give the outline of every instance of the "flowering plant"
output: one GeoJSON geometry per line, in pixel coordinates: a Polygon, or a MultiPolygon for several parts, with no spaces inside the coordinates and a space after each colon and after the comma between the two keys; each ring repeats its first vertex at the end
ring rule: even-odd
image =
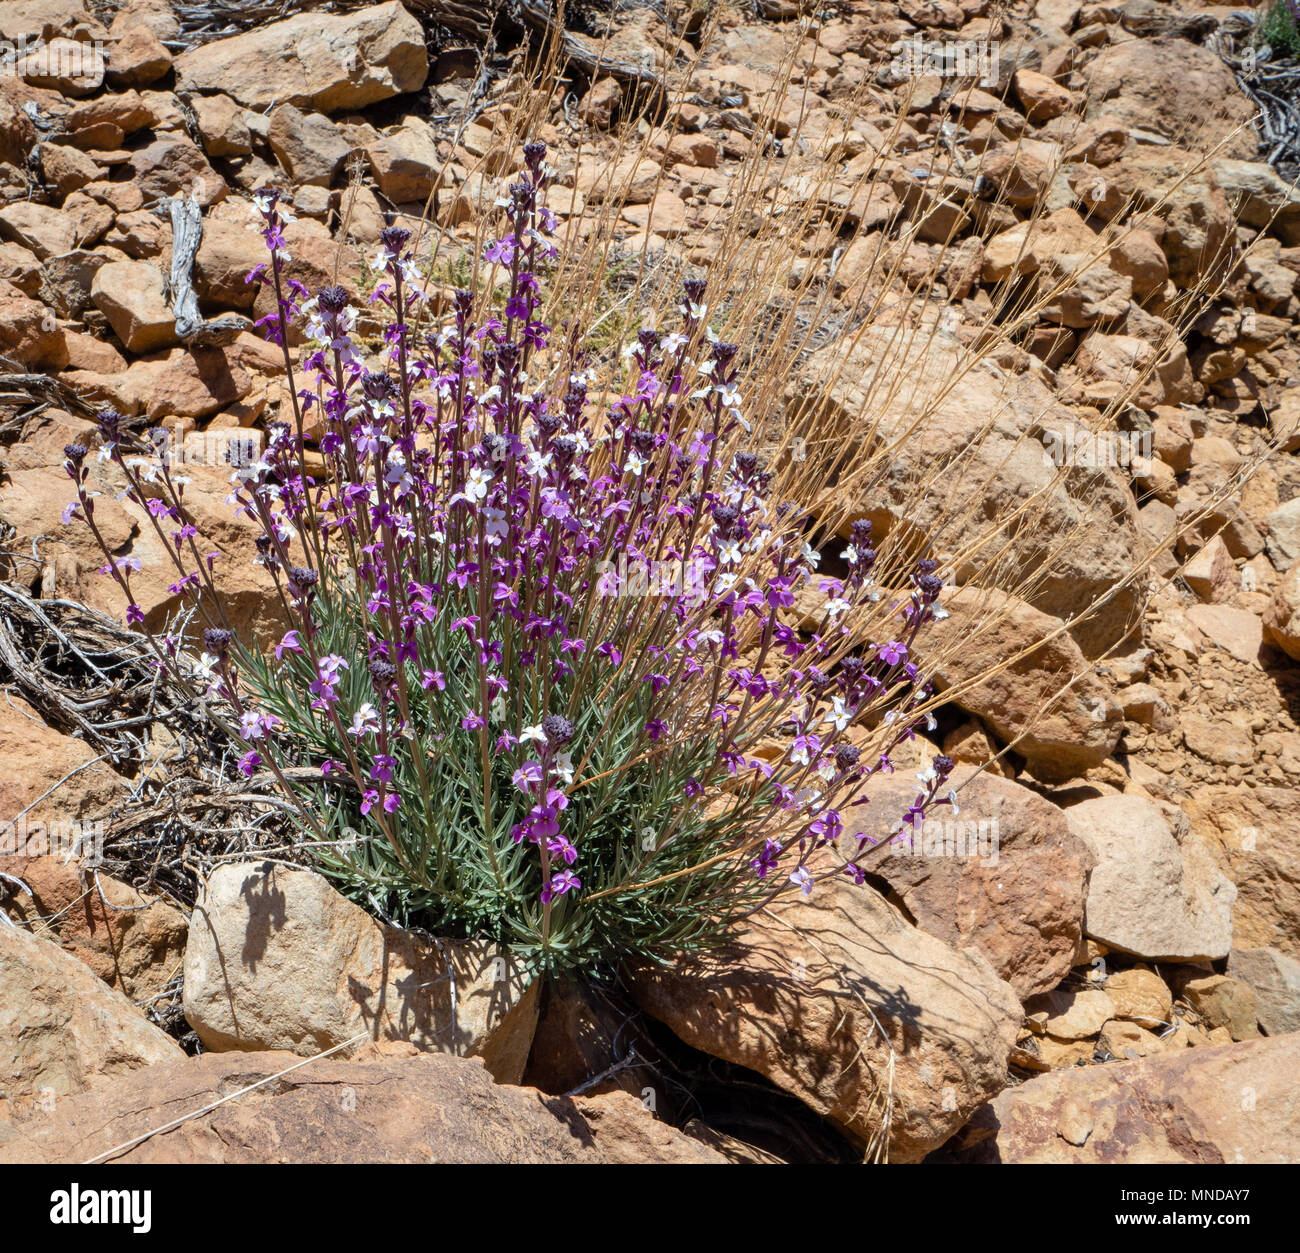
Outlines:
{"type": "MultiPolygon", "coordinates": [[[[366,360],[354,335],[357,313],[341,286],[310,293],[285,277],[284,216],[274,191],[257,201],[271,258],[252,277],[273,286],[277,307],[262,325],[283,350],[293,421],[271,425],[265,455],[233,473],[233,506],[257,523],[259,558],[272,577],[289,626],[273,649],[240,640],[223,619],[212,558],[200,554],[180,483],[165,458],[147,467],[131,456],[117,414],[102,414],[102,455],[125,475],[128,497],[146,506],[178,569],[174,589],[208,619],[197,667],[175,634],[154,639],[158,662],[202,689],[240,744],[243,772],[272,771],[342,886],[399,920],[509,943],[539,968],[569,967],[624,953],[657,958],[719,942],[736,920],[786,889],[808,893],[827,875],[863,881],[862,854],[873,844],[859,820],[869,781],[924,718],[932,692],[911,656],[918,631],[941,613],[935,562],[921,559],[902,588],[876,587],[870,523],[854,522],[834,576],[820,576],[806,508],[769,498],[772,477],[746,443],[737,349],[709,329],[703,280],[687,280],[676,330],[639,332],[602,383],[575,326],[559,336],[542,320],[540,275],[555,257],[544,145],[532,143],[502,202],[506,228],[484,251],[484,274],[502,277],[503,300],[456,290],[435,331],[419,330],[433,310],[401,228],[384,230],[373,303],[387,313],[382,355],[366,360]],[[300,386],[289,346],[294,330],[305,332],[307,386],[300,386]],[[871,643],[861,623],[892,613],[891,639],[871,643]],[[799,631],[800,609],[812,596],[815,629],[799,631]],[[326,469],[308,473],[309,440],[326,469]]],[[[915,802],[898,825],[954,798],[945,789],[952,762],[941,755],[922,775],[915,802]]],[[[68,447],[74,512],[95,528],[86,448],[68,447]]],[[[135,623],[143,623],[127,565],[109,560],[135,623]]]]}

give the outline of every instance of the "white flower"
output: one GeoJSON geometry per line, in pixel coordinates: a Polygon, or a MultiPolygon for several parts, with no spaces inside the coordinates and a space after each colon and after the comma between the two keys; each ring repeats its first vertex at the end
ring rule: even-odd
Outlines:
{"type": "Polygon", "coordinates": [[[193,677],[206,682],[212,680],[215,674],[218,658],[205,652],[201,656],[199,661],[193,673],[193,677]]]}
{"type": "Polygon", "coordinates": [[[858,552],[855,546],[851,544],[840,553],[841,558],[851,563],[856,563],[858,560],[858,552]]]}
{"type": "Polygon", "coordinates": [[[522,730],[519,738],[521,743],[532,741],[542,743],[546,743],[546,735],[540,723],[532,726],[525,726],[522,730]]]}
{"type": "Polygon", "coordinates": [[[574,768],[571,755],[568,751],[556,754],[554,761],[554,767],[565,784],[572,783],[574,776],[574,768]]]}
{"type": "Polygon", "coordinates": [[[850,602],[838,597],[827,599],[824,607],[826,614],[833,619],[848,611],[851,607],[850,602]]]}
{"type": "Polygon", "coordinates": [[[815,570],[820,564],[821,557],[820,553],[805,542],[802,547],[802,557],[804,562],[809,566],[815,570]]]}
{"type": "Polygon", "coordinates": [[[832,703],[832,709],[826,713],[823,721],[832,724],[839,731],[844,731],[849,724],[853,716],[853,711],[846,707],[843,697],[835,696],[832,703]]]}
{"type": "Polygon", "coordinates": [[[789,875],[789,881],[799,886],[804,896],[810,896],[813,890],[814,882],[808,870],[804,867],[799,867],[789,875]]]}
{"type": "Polygon", "coordinates": [[[634,449],[628,453],[625,470],[630,472],[634,475],[639,476],[647,463],[634,449]]]}
{"type": "Polygon", "coordinates": [[[719,546],[718,559],[721,564],[733,564],[739,562],[742,552],[740,544],[735,541],[726,541],[719,546]]]}
{"type": "Polygon", "coordinates": [[[482,467],[473,467],[467,477],[464,493],[465,497],[471,501],[483,500],[487,495],[493,476],[482,467]]]}

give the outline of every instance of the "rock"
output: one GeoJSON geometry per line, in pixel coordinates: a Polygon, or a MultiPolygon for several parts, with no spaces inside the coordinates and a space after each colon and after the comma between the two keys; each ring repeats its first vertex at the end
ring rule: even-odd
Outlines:
{"type": "Polygon", "coordinates": [[[660,190],[649,202],[642,204],[629,204],[624,207],[621,214],[624,220],[645,231],[669,238],[674,238],[684,233],[687,226],[688,209],[684,201],[674,193],[666,190],[660,190]]]}
{"type": "Polygon", "coordinates": [[[46,182],[54,187],[60,199],[100,178],[100,167],[88,156],[73,146],[50,143],[45,143],[40,148],[42,172],[46,182]]]}
{"type": "Polygon", "coordinates": [[[584,122],[599,129],[610,130],[614,114],[622,102],[622,92],[618,81],[612,77],[606,76],[595,81],[583,96],[578,106],[578,113],[584,122]]]}
{"type": "Polygon", "coordinates": [[[268,257],[266,246],[260,235],[235,222],[218,220],[204,222],[203,236],[195,259],[194,277],[196,288],[203,299],[225,307],[246,310],[252,309],[258,288],[246,282],[247,275],[268,257]]]}
{"type": "Polygon", "coordinates": [[[1121,689],[1116,698],[1126,718],[1157,730],[1167,731],[1176,728],[1177,720],[1172,710],[1156,688],[1146,683],[1138,683],[1121,689]]]}
{"type": "Polygon", "coordinates": [[[1127,229],[1111,247],[1108,254],[1110,267],[1118,274],[1126,276],[1130,279],[1134,297],[1140,301],[1162,291],[1169,279],[1168,262],[1162,249],[1149,232],[1137,229],[1127,229]]]}
{"type": "Polygon", "coordinates": [[[1182,571],[1182,578],[1203,602],[1217,602],[1231,599],[1238,589],[1239,581],[1234,563],[1221,538],[1216,535],[1188,561],[1182,571]]]}
{"type": "Polygon", "coordinates": [[[1194,832],[1221,849],[1238,889],[1232,915],[1233,940],[1236,947],[1272,947],[1300,961],[1300,817],[1297,813],[1293,788],[1214,785],[1195,790],[1184,804],[1194,832]]]}
{"type": "Polygon", "coordinates": [[[1186,613],[1187,621],[1215,644],[1246,664],[1258,664],[1258,656],[1264,633],[1264,627],[1257,615],[1242,609],[1217,604],[1191,606],[1186,613]]]}
{"type": "Polygon", "coordinates": [[[1001,1094],[956,1139],[930,1161],[974,1163],[1168,1163],[1295,1162],[1300,1156],[1300,1091],[1293,1078],[1300,1061],[1300,1035],[1188,1050],[1124,1063],[1067,1070],[1039,1076],[1001,1094]]]}
{"type": "Polygon", "coordinates": [[[1029,120],[1040,122],[1059,116],[1069,110],[1073,99],[1070,92],[1048,76],[1029,69],[1019,69],[1013,75],[1013,87],[1024,108],[1029,120]]]}
{"type": "Polygon", "coordinates": [[[204,150],[209,157],[243,156],[252,153],[252,136],[242,108],[227,95],[193,96],[192,104],[204,150]]]}
{"type": "Polygon", "coordinates": [[[1269,1037],[1300,1031],[1300,962],[1273,948],[1234,948],[1229,956],[1227,970],[1229,977],[1246,985],[1254,992],[1258,1025],[1269,1037]]]}
{"type": "Polygon", "coordinates": [[[882,854],[871,858],[871,870],[886,880],[918,927],[955,948],[974,947],[1021,998],[1056,987],[1068,973],[1082,937],[1084,892],[1091,855],[1070,832],[1065,817],[1055,805],[1016,783],[961,767],[952,776],[961,812],[954,818],[949,807],[934,807],[917,832],[905,827],[900,842],[889,842],[890,830],[915,799],[917,787],[910,777],[881,777],[871,792],[870,816],[859,820],[862,829],[883,842],[882,854]]]}
{"type": "Polygon", "coordinates": [[[1248,984],[1231,977],[1216,974],[1188,979],[1182,984],[1181,995],[1201,1018],[1207,1029],[1226,1027],[1233,1040],[1239,1041],[1258,1037],[1257,1009],[1254,992],[1248,984]]]}
{"type": "Polygon", "coordinates": [[[1250,158],[1255,147],[1249,124],[1254,109],[1237,89],[1232,72],[1211,49],[1178,38],[1128,39],[1101,50],[1087,68],[1084,116],[1089,121],[1104,116],[1129,128],[1147,131],[1207,153],[1223,142],[1219,152],[1225,156],[1250,158]]]}
{"type": "Polygon", "coordinates": [[[0,208],[0,236],[27,248],[42,261],[71,251],[78,246],[78,234],[75,223],[70,216],[57,209],[27,201],[20,201],[0,208]]]}
{"type": "Polygon", "coordinates": [[[5,346],[4,353],[22,365],[59,369],[68,363],[65,333],[48,306],[25,295],[10,283],[0,281],[0,340],[5,346]]]}
{"type": "MultiPolygon", "coordinates": [[[[789,421],[818,418],[847,433],[839,448],[843,467],[853,467],[879,449],[891,450],[871,493],[846,501],[842,488],[831,489],[836,511],[870,515],[879,538],[900,527],[942,561],[962,556],[956,572],[959,583],[972,579],[981,566],[970,552],[1000,551],[998,585],[1012,588],[1028,581],[1032,607],[1070,623],[1070,634],[1086,657],[1098,656],[1131,633],[1147,594],[1141,578],[1117,587],[1139,562],[1142,548],[1136,506],[1127,483],[1113,470],[1097,467],[1083,474],[1060,475],[1042,440],[1088,433],[1039,378],[1030,373],[1013,376],[973,364],[960,345],[941,336],[900,336],[889,327],[869,328],[814,353],[785,394],[789,421]],[[916,484],[923,476],[942,475],[945,491],[918,495],[916,484]],[[1103,597],[1110,597],[1090,617],[1082,614],[1103,597]],[[1086,542],[1066,542],[1074,534],[1086,535],[1086,542]],[[910,380],[906,389],[893,385],[899,377],[910,380]]],[[[831,466],[817,469],[829,478],[831,466]]]]}
{"type": "Polygon", "coordinates": [[[1248,766],[1253,762],[1255,754],[1254,742],[1248,728],[1221,722],[1211,722],[1197,714],[1185,713],[1182,718],[1183,741],[1188,749],[1205,760],[1226,766],[1248,766]]]}
{"type": "Polygon", "coordinates": [[[1117,1019],[1109,1022],[1102,1028],[1098,1038],[1098,1050],[1118,1060],[1133,1060],[1164,1051],[1164,1046],[1159,1037],[1135,1023],[1117,1019]]]}
{"type": "Polygon", "coordinates": [[[398,1051],[392,1046],[355,1061],[328,1059],[301,1066],[302,1059],[288,1053],[210,1054],[120,1077],[94,1091],[59,1103],[59,1117],[35,1116],[0,1125],[0,1162],[83,1162],[130,1143],[111,1160],[132,1163],[387,1163],[726,1162],[720,1154],[657,1120],[626,1094],[576,1100],[494,1082],[479,1060],[398,1051]],[[175,1110],[197,1111],[236,1093],[241,1094],[160,1133],[140,1138],[175,1117],[175,1110]],[[300,1067],[282,1082],[274,1078],[292,1066],[300,1067]]]}
{"type": "Polygon", "coordinates": [[[101,267],[96,273],[91,290],[91,301],[105,315],[118,338],[128,350],[134,353],[146,353],[178,344],[175,315],[165,299],[163,274],[156,265],[144,261],[117,261],[101,267]]]}
{"type": "Polygon", "coordinates": [[[940,599],[950,617],[926,627],[917,640],[916,652],[923,669],[932,674],[938,691],[954,690],[953,702],[982,719],[1003,742],[1012,742],[1035,777],[1050,782],[1074,778],[1109,757],[1121,731],[1120,712],[1105,681],[1093,672],[1072,638],[1063,632],[1048,640],[1061,622],[1008,594],[965,587],[940,599]],[[1032,651],[971,687],[961,687],[1026,649],[1032,651]],[[1073,686],[1062,692],[1066,683],[1080,676],[1073,686]]]}
{"type": "MultiPolygon", "coordinates": [[[[118,798],[122,780],[82,739],[70,737],[47,725],[34,709],[13,692],[0,701],[0,758],[6,765],[0,780],[0,852],[14,852],[34,842],[35,852],[50,852],[49,836],[95,834],[94,819],[118,798]]],[[[31,532],[25,520],[36,511],[27,491],[37,478],[30,472],[10,470],[0,505],[0,518],[22,536],[31,532]]],[[[64,495],[53,495],[50,476],[41,476],[46,515],[57,526],[64,495]]]]}
{"type": "Polygon", "coordinates": [[[1106,979],[1104,987],[1114,1006],[1114,1017],[1135,1023],[1142,1027],[1156,1029],[1172,1024],[1172,992],[1159,976],[1146,967],[1136,966],[1129,969],[1115,972],[1106,979]]]}
{"type": "Polygon", "coordinates": [[[228,190],[225,181],[208,162],[202,150],[185,138],[167,133],[143,148],[132,153],[128,166],[134,183],[145,203],[172,196],[194,196],[204,208],[224,199],[228,190]]]}
{"type": "Polygon", "coordinates": [[[1280,583],[1265,612],[1262,623],[1263,636],[1270,643],[1295,660],[1300,660],[1300,563],[1292,566],[1280,583]]]}
{"type": "Polygon", "coordinates": [[[1138,795],[1110,795],[1082,801],[1065,810],[1070,829],[1088,845],[1096,859],[1089,882],[1084,923],[1086,933],[1111,947],[1147,960],[1211,960],[1226,956],[1232,944],[1231,908],[1237,892],[1220,872],[1208,847],[1189,830],[1187,817],[1177,810],[1138,795]]]}
{"type": "Polygon", "coordinates": [[[1072,991],[1062,988],[1057,989],[1031,998],[1025,1002],[1025,1013],[1055,1038],[1068,1041],[1089,1039],[1097,1036],[1104,1024],[1116,1014],[1115,1005],[1105,991],[1094,989],[1072,991]]]}
{"type": "Polygon", "coordinates": [[[37,135],[35,127],[28,115],[8,100],[0,98],[0,162],[8,162],[20,167],[25,164],[28,155],[36,143],[37,135]]]}
{"type": "Polygon", "coordinates": [[[408,118],[402,126],[395,128],[365,150],[380,191],[395,204],[423,202],[430,196],[445,165],[438,152],[436,139],[430,128],[418,118],[408,118]]]}
{"type": "Polygon", "coordinates": [[[786,900],[750,919],[733,950],[634,973],[630,991],[640,1005],[695,1048],[759,1072],[866,1143],[881,1135],[882,1091],[893,1047],[893,1113],[888,1142],[891,1161],[914,1161],[941,1143],[1003,1084],[1022,1009],[1014,993],[977,954],[957,952],[904,922],[876,892],[841,877],[818,886],[811,899],[786,900]],[[888,1039],[887,1045],[873,1025],[873,1013],[888,1039]]]}
{"type": "Polygon", "coordinates": [[[1247,225],[1261,230],[1268,229],[1289,246],[1300,244],[1300,194],[1267,163],[1238,160],[1222,156],[1211,158],[1211,169],[1215,180],[1242,221],[1247,225]]]}
{"type": "Polygon", "coordinates": [[[80,872],[77,863],[68,861],[65,856],[0,856],[0,869],[21,879],[31,891],[14,894],[7,906],[0,905],[13,922],[25,925],[34,933],[51,940],[84,963],[108,985],[119,989],[133,1002],[141,1002],[161,991],[170,978],[178,974],[188,925],[182,912],[159,900],[148,900],[135,889],[103,873],[80,872]]]}
{"type": "MultiPolygon", "coordinates": [[[[1121,207],[1131,204],[1136,212],[1153,214],[1164,226],[1160,241],[1168,261],[1172,282],[1193,290],[1209,275],[1220,275],[1228,268],[1235,239],[1233,214],[1228,202],[1198,153],[1178,148],[1138,145],[1104,171],[1108,195],[1121,207]]],[[[1095,206],[1104,218],[1111,199],[1095,206]]],[[[1138,217],[1139,225],[1149,226],[1149,218],[1138,217]]]]}
{"type": "Polygon", "coordinates": [[[91,95],[103,85],[106,66],[104,57],[97,44],[64,38],[53,38],[17,61],[11,71],[31,86],[50,89],[68,97],[81,97],[91,95]]]}
{"type": "Polygon", "coordinates": [[[182,28],[173,11],[169,0],[128,0],[116,11],[109,29],[110,38],[118,38],[139,27],[147,28],[160,40],[180,40],[182,33],[182,28]]]}
{"type": "Polygon", "coordinates": [[[1200,397],[1190,377],[1185,375],[1187,358],[1176,361],[1146,340],[1133,335],[1093,332],[1085,338],[1064,377],[1081,379],[1087,401],[1094,404],[1105,405],[1127,401],[1140,408],[1150,408],[1193,401],[1200,397]]]}
{"type": "MultiPolygon", "coordinates": [[[[183,1057],[177,1044],[141,1016],[121,992],[107,986],[81,962],[52,943],[19,927],[0,924],[0,1099],[0,1110],[37,1099],[46,1102],[83,1091],[99,1078],[183,1057]]],[[[43,1110],[40,1121],[52,1122],[43,1110]]]]}
{"type": "Polygon", "coordinates": [[[108,79],[114,86],[139,87],[149,86],[168,73],[172,67],[172,56],[153,31],[146,26],[140,25],[126,31],[110,51],[108,66],[108,79]]]}
{"type": "Polygon", "coordinates": [[[1288,570],[1300,555],[1300,496],[1296,496],[1265,516],[1264,522],[1268,533],[1267,544],[1270,557],[1277,569],[1288,570]]]}
{"type": "Polygon", "coordinates": [[[178,91],[222,92],[244,105],[260,111],[280,102],[324,112],[359,108],[423,86],[429,69],[421,24],[396,0],[337,16],[317,12],[303,13],[235,36],[210,42],[182,53],[175,61],[178,91]]]}
{"type": "Polygon", "coordinates": [[[481,1056],[500,1082],[517,1082],[523,1072],[537,1017],[537,988],[496,945],[444,940],[430,947],[409,933],[379,923],[313,872],[246,864],[221,865],[211,874],[194,914],[184,960],[184,1012],[206,1047],[215,1051],[285,1049],[306,1055],[339,1045],[359,1034],[373,1039],[410,1041],[422,1050],[481,1056]]]}
{"type": "Polygon", "coordinates": [[[328,187],[352,149],[340,130],[322,113],[303,113],[291,104],[282,104],[271,113],[268,142],[276,158],[296,184],[328,187]]]}

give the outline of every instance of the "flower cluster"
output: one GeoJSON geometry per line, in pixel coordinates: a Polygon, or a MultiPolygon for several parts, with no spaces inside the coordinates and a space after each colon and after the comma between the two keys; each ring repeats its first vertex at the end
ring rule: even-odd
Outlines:
{"type": "MultiPolygon", "coordinates": [[[[272,286],[277,306],[263,326],[284,351],[293,420],[272,424],[262,458],[233,471],[231,505],[258,525],[257,552],[284,609],[284,636],[265,652],[235,639],[221,618],[219,589],[169,465],[147,470],[125,454],[116,414],[101,418],[103,448],[176,556],[176,592],[211,619],[198,668],[182,666],[183,640],[160,638],[157,655],[229,712],[244,772],[271,769],[317,834],[353,815],[377,836],[331,868],[356,886],[445,924],[535,947],[543,961],[578,961],[618,947],[656,951],[694,944],[784,888],[809,892],[829,874],[864,881],[863,856],[875,843],[858,820],[872,775],[893,770],[890,755],[926,718],[932,691],[912,656],[918,632],[942,613],[934,562],[919,561],[906,588],[876,586],[870,523],[854,522],[833,576],[822,576],[804,510],[771,497],[772,475],[748,449],[740,349],[710,329],[704,280],[688,279],[674,330],[638,332],[618,362],[593,365],[575,328],[558,337],[544,319],[541,277],[555,259],[544,145],[528,144],[521,171],[497,203],[504,227],[481,256],[479,291],[429,289],[405,229],[383,231],[369,318],[384,324],[380,353],[357,341],[358,309],[344,286],[310,293],[285,277],[284,214],[273,191],[256,202],[270,259],[249,278],[272,286]],[[633,596],[607,573],[619,561],[692,570],[690,584],[633,596]],[[892,622],[890,639],[872,643],[858,627],[868,613],[892,622]],[[288,781],[287,766],[316,766],[320,782],[288,781]],[[306,340],[301,385],[289,348],[295,334],[306,340]],[[309,441],[326,472],[308,473],[309,441]],[[817,625],[799,630],[811,596],[817,625]]],[[[910,817],[941,803],[952,762],[940,756],[926,772],[910,817]]],[[[84,447],[66,450],[79,514],[95,529],[84,447]]],[[[139,623],[129,570],[109,563],[139,623]]]]}

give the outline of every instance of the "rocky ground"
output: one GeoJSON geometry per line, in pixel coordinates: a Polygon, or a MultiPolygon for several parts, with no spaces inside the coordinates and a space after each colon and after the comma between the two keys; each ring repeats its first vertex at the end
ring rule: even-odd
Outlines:
{"type": "MultiPolygon", "coordinates": [[[[307,870],[232,862],[212,871],[197,902],[47,857],[0,853],[0,986],[0,1161],[113,1155],[138,1160],[825,1160],[886,1152],[891,1160],[1297,1160],[1300,1038],[1300,197],[1264,158],[1244,93],[1213,40],[1233,11],[1179,0],[882,3],[846,0],[808,17],[793,0],[764,0],[756,8],[710,9],[720,24],[689,72],[662,9],[628,3],[616,17],[609,59],[670,80],[687,73],[678,133],[654,135],[621,217],[627,245],[695,264],[709,260],[759,128],[756,106],[792,57],[793,75],[774,127],[796,189],[802,163],[878,169],[880,199],[854,216],[849,246],[815,232],[800,244],[803,260],[847,304],[877,247],[895,248],[899,297],[941,272],[929,295],[957,311],[956,343],[969,342],[1007,279],[1056,284],[1089,248],[1102,253],[998,360],[934,415],[930,436],[941,451],[1014,375],[1092,428],[1145,362],[1152,367],[1122,417],[1150,451],[1107,475],[1057,488],[1050,507],[1077,519],[1113,495],[1070,579],[1012,600],[997,649],[1010,651],[1106,588],[1123,560],[1157,549],[1223,485],[1253,473],[1153,564],[1146,585],[946,707],[935,741],[964,765],[963,808],[998,823],[997,860],[889,855],[869,889],[829,890],[750,927],[727,959],[637,975],[607,990],[532,986],[493,948],[422,941],[376,922],[307,870]],[[994,82],[882,72],[900,39],[1002,41],[994,82]],[[259,1082],[256,1093],[149,1139],[134,1139],[211,1096],[259,1082]],[[1067,701],[1039,717],[1054,676],[1081,660],[1095,663],[1067,701]],[[941,180],[917,171],[937,149],[955,155],[941,180]],[[866,90],[872,106],[844,123],[842,103],[866,90]],[[291,1086],[271,1077],[325,1050],[291,1086]]],[[[306,14],[196,45],[166,0],[88,11],[79,0],[0,0],[0,33],[33,49],[0,80],[0,399],[5,422],[0,517],[10,585],[120,613],[88,537],[59,516],[68,495],[61,451],[101,402],[184,433],[262,423],[282,401],[278,354],[241,322],[204,347],[182,344],[167,296],[173,232],[157,201],[191,193],[204,210],[194,280],[206,319],[260,318],[267,295],[242,281],[263,251],[249,225],[251,192],[272,182],[293,189],[292,272],[310,287],[354,271],[390,209],[419,215],[449,157],[437,214],[453,237],[471,241],[486,170],[505,168],[509,78],[481,81],[473,56],[429,54],[420,22],[396,0],[339,14],[306,14]],[[43,393],[13,394],[24,370],[45,380],[43,393]],[[60,60],[60,39],[94,52],[60,60]]],[[[24,689],[0,655],[0,812],[50,822],[110,815],[170,753],[165,740],[128,778],[24,689]]],[[[541,130],[562,173],[559,209],[576,220],[619,159],[627,80],[588,80],[541,130]]],[[[225,469],[195,464],[187,504],[228,569],[231,616],[254,634],[278,633],[270,586],[252,573],[250,534],[225,516],[225,469]]],[[[144,517],[105,497],[99,519],[111,542],[143,558],[140,604],[158,622],[175,603],[144,517]]],[[[997,491],[1027,494],[1042,460],[998,462],[997,491]]],[[[951,688],[989,659],[960,654],[939,678],[951,688]]],[[[963,630],[960,593],[946,629],[963,630]]],[[[851,381],[831,401],[852,408],[851,381]]]]}

